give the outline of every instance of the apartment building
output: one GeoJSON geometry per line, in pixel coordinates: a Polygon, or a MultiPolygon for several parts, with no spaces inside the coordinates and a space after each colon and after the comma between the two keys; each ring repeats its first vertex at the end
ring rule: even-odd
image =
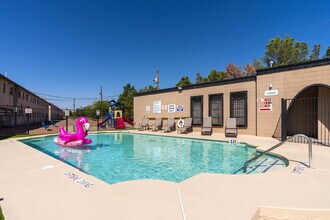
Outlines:
{"type": "Polygon", "coordinates": [[[63,111],[59,108],[53,104],[48,102],[32,92],[15,82],[0,73],[0,127],[9,127],[27,124],[29,116],[29,123],[38,123],[42,121],[59,120],[63,118],[63,111]],[[32,108],[32,113],[25,113],[31,111],[32,108]]]}
{"type": "Polygon", "coordinates": [[[180,87],[176,87],[136,94],[134,98],[134,118],[137,123],[144,117],[149,118],[152,124],[156,117],[161,117],[166,124],[167,117],[181,118],[192,117],[193,131],[200,131],[204,117],[212,117],[213,132],[225,133],[226,118],[236,118],[239,134],[273,137],[289,136],[298,133],[304,133],[310,137],[324,141],[330,139],[330,59],[326,58],[292,65],[262,69],[257,71],[255,76],[213,82],[203,83],[180,87]]]}

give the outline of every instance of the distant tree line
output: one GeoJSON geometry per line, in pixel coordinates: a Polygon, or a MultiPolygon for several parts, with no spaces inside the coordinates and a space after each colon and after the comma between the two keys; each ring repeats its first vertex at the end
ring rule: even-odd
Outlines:
{"type": "MultiPolygon", "coordinates": [[[[265,55],[260,59],[254,59],[252,64],[247,64],[244,66],[238,66],[233,63],[228,64],[225,71],[211,70],[207,77],[203,77],[201,73],[196,73],[195,83],[191,82],[188,76],[183,76],[175,86],[179,87],[207,82],[210,82],[228,79],[233,79],[242,77],[251,76],[255,74],[257,69],[261,69],[269,67],[274,67],[287,65],[294,64],[311,60],[316,60],[320,58],[321,45],[319,44],[314,45],[311,54],[306,42],[299,42],[287,35],[284,39],[277,37],[270,40],[266,47],[265,55]]],[[[325,53],[321,58],[330,58],[330,47],[328,47],[325,53]]]]}
{"type": "MultiPolygon", "coordinates": [[[[96,118],[96,110],[100,110],[101,114],[100,116],[104,118],[105,114],[109,112],[109,101],[97,101],[92,104],[82,108],[78,108],[75,112],[70,112],[71,117],[72,116],[85,116],[87,117],[96,118]]],[[[130,84],[126,84],[123,89],[123,93],[119,95],[119,97],[117,101],[121,103],[124,107],[122,108],[123,112],[123,115],[131,119],[133,119],[133,102],[134,96],[137,92],[134,86],[131,86],[130,84]]]]}
{"type": "Polygon", "coordinates": [[[97,101],[92,104],[84,107],[78,108],[75,111],[75,112],[70,111],[70,116],[75,116],[79,117],[80,116],[84,116],[92,118],[96,118],[97,117],[96,112],[96,110],[101,110],[99,111],[103,114],[100,116],[102,116],[108,112],[109,108],[109,102],[107,101],[97,101]]]}

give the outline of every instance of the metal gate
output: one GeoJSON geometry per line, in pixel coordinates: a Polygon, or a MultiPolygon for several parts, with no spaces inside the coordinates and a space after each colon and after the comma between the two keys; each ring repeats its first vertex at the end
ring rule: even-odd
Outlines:
{"type": "MultiPolygon", "coordinates": [[[[282,141],[296,134],[303,134],[311,138],[313,143],[321,145],[330,146],[330,97],[308,97],[306,98],[282,99],[282,105],[281,136],[282,141]]],[[[304,143],[306,140],[297,138],[296,142],[304,143]]]]}

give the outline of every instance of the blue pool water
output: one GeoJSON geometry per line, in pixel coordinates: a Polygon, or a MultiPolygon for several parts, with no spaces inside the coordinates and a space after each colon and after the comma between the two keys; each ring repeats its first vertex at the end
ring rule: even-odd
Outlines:
{"type": "MultiPolygon", "coordinates": [[[[79,149],[60,147],[53,142],[54,136],[42,138],[34,138],[22,140],[22,142],[53,157],[65,162],[85,172],[111,184],[130,180],[145,179],[155,179],[179,182],[203,172],[212,173],[232,174],[242,173],[241,169],[245,162],[257,154],[256,149],[245,144],[232,145],[226,142],[181,138],[125,133],[101,133],[88,136],[92,139],[92,144],[79,149]]],[[[265,155],[249,167],[248,172],[253,173],[260,172],[281,168],[286,166],[284,162],[278,158],[269,155],[265,155]]]]}

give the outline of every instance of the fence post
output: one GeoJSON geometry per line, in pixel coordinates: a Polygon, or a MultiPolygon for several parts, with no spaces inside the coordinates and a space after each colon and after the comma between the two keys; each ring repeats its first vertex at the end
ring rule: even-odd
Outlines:
{"type": "Polygon", "coordinates": [[[66,131],[69,132],[68,129],[68,116],[66,116],[66,131]]]}
{"type": "Polygon", "coordinates": [[[281,100],[281,140],[283,141],[287,139],[286,121],[287,113],[287,100],[283,98],[281,100]]]}
{"type": "Polygon", "coordinates": [[[99,116],[97,116],[97,131],[99,131],[99,116]]]}
{"type": "Polygon", "coordinates": [[[29,114],[25,114],[27,115],[27,134],[29,134],[30,125],[29,122],[29,114]]]}

